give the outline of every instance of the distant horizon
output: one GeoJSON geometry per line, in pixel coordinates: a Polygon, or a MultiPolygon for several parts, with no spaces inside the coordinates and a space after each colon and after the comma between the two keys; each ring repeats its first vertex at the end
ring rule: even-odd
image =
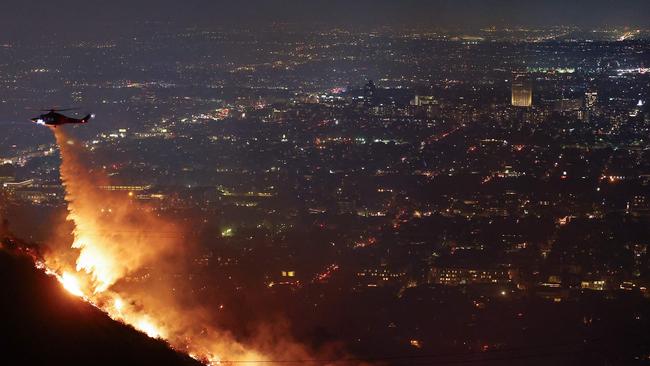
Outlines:
{"type": "MultiPolygon", "coordinates": [[[[561,24],[547,25],[505,24],[490,24],[474,27],[455,25],[411,24],[407,25],[391,24],[372,25],[332,24],[325,21],[312,22],[310,28],[305,28],[303,23],[293,21],[260,23],[256,24],[187,24],[174,21],[161,19],[144,21],[134,20],[124,20],[120,23],[106,20],[102,20],[92,23],[93,32],[80,32],[76,27],[61,27],[44,32],[34,29],[27,25],[9,21],[0,25],[0,42],[31,42],[40,40],[53,41],[53,37],[58,41],[64,42],[69,41],[99,39],[116,39],[116,37],[145,36],[157,34],[157,27],[166,27],[171,31],[201,30],[200,31],[228,33],[242,31],[262,32],[266,35],[276,35],[286,31],[298,34],[307,34],[338,30],[354,33],[382,33],[411,34],[421,32],[438,32],[447,37],[486,35],[491,27],[495,33],[495,38],[508,32],[516,33],[521,32],[548,31],[565,28],[572,29],[573,33],[566,33],[578,40],[603,40],[596,37],[588,37],[588,33],[593,32],[597,35],[613,31],[639,31],[632,39],[650,39],[650,25],[640,26],[617,24],[589,25],[561,24]]],[[[84,23],[83,27],[91,26],[84,23]]]]}
{"type": "Polygon", "coordinates": [[[650,2],[642,0],[613,1],[609,0],[584,0],[570,1],[550,0],[533,2],[508,0],[406,0],[400,1],[384,0],[330,1],[318,0],[310,1],[288,0],[252,0],[243,5],[225,1],[190,0],[181,2],[168,0],[127,2],[120,0],[110,2],[99,1],[63,0],[55,3],[38,0],[9,0],[0,5],[0,21],[11,27],[17,26],[31,33],[50,32],[59,28],[66,28],[89,33],[93,32],[92,24],[130,25],[134,22],[170,22],[180,26],[239,25],[264,27],[274,23],[286,23],[304,26],[307,31],[315,24],[325,24],[329,26],[347,26],[367,28],[400,25],[404,27],[432,27],[478,29],[488,26],[513,27],[560,26],[576,26],[594,28],[618,26],[650,27],[650,2]]]}

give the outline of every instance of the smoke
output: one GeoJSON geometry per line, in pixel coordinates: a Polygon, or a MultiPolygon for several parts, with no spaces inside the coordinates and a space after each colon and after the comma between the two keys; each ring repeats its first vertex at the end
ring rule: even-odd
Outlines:
{"type": "Polygon", "coordinates": [[[79,249],[79,257],[77,261],[77,271],[82,270],[91,275],[94,292],[102,292],[121,278],[172,253],[174,249],[181,250],[173,238],[156,236],[154,241],[151,234],[157,232],[171,232],[181,234],[181,230],[172,223],[166,222],[145,207],[139,207],[126,195],[107,194],[98,188],[109,184],[105,176],[98,172],[89,171],[80,160],[83,148],[79,143],[71,139],[59,128],[54,131],[60,149],[62,161],[60,172],[65,187],[69,213],[68,219],[75,224],[73,248],[79,249]]]}
{"type": "MultiPolygon", "coordinates": [[[[208,364],[216,364],[224,360],[235,360],[239,364],[257,364],[274,360],[312,360],[318,356],[290,338],[287,330],[281,327],[261,327],[252,338],[244,343],[237,341],[229,332],[214,328],[215,315],[190,294],[185,284],[187,271],[183,254],[191,251],[182,226],[161,216],[153,208],[139,202],[126,192],[106,192],[98,187],[110,185],[108,177],[101,171],[92,170],[83,144],[69,137],[62,128],[55,128],[54,132],[61,154],[61,178],[65,187],[69,221],[73,224],[73,244],[65,246],[54,243],[45,257],[47,268],[54,272],[68,291],[94,304],[115,319],[131,325],[150,336],[167,340],[172,347],[208,364]]],[[[328,364],[348,364],[348,362],[328,362],[328,364]]],[[[323,364],[323,362],[302,362],[306,364],[323,364]]]]}
{"type": "Polygon", "coordinates": [[[115,318],[129,324],[153,337],[165,338],[175,348],[189,353],[193,356],[206,362],[214,362],[224,358],[265,360],[263,356],[248,349],[234,340],[228,333],[218,331],[210,327],[211,315],[200,307],[188,308],[179,304],[185,299],[175,297],[173,289],[182,288],[181,280],[141,281],[147,285],[139,284],[139,280],[146,279],[151,275],[148,269],[155,268],[155,273],[183,273],[183,254],[189,249],[185,242],[183,229],[176,224],[162,217],[152,208],[137,202],[128,192],[106,192],[98,187],[111,185],[107,176],[100,171],[92,171],[84,158],[87,154],[83,145],[66,134],[61,127],[53,130],[60,150],[61,160],[60,174],[65,187],[68,206],[68,218],[74,225],[72,248],[78,253],[74,264],[70,262],[69,254],[51,251],[46,260],[49,267],[55,269],[64,285],[71,293],[83,296],[115,318]]]}

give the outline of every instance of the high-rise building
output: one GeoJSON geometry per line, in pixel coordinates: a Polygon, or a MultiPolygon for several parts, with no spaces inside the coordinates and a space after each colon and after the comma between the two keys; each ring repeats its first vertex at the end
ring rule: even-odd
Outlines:
{"type": "Polygon", "coordinates": [[[369,80],[367,84],[364,87],[364,104],[368,106],[371,106],[375,104],[376,98],[376,87],[373,81],[369,80]]]}
{"type": "Polygon", "coordinates": [[[414,99],[410,100],[410,104],[414,107],[413,111],[415,116],[427,118],[432,118],[438,114],[440,110],[440,106],[438,100],[435,99],[434,96],[428,95],[415,95],[414,99]]]}
{"type": "Polygon", "coordinates": [[[583,105],[583,100],[580,98],[574,98],[570,99],[566,98],[564,98],[554,101],[553,106],[553,110],[557,112],[569,112],[578,111],[582,109],[583,105]]]}
{"type": "Polygon", "coordinates": [[[519,75],[513,80],[512,85],[512,105],[516,107],[532,107],[532,82],[526,76],[519,75]]]}
{"type": "Polygon", "coordinates": [[[588,109],[592,109],[595,107],[597,100],[598,96],[597,92],[593,91],[587,91],[585,94],[585,104],[587,108],[588,109]]]}
{"type": "Polygon", "coordinates": [[[415,95],[414,99],[411,101],[411,105],[420,106],[425,106],[434,105],[438,104],[438,102],[433,96],[425,95],[415,95]]]}

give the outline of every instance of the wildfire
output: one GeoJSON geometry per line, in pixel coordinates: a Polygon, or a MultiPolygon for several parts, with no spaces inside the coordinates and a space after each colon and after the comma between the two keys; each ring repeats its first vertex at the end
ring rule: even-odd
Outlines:
{"type": "Polygon", "coordinates": [[[124,303],[123,302],[120,298],[116,298],[113,303],[113,307],[117,312],[121,312],[124,307],[124,303]]]}
{"type": "MultiPolygon", "coordinates": [[[[62,128],[53,129],[61,154],[61,177],[65,187],[68,206],[68,220],[74,224],[73,241],[47,252],[45,260],[36,265],[57,278],[68,292],[83,299],[116,320],[130,325],[150,337],[164,339],[172,348],[185,351],[190,356],[208,365],[216,365],[232,361],[242,365],[271,361],[266,352],[282,358],[310,359],[309,354],[301,345],[275,338],[271,335],[255,340],[256,348],[265,349],[264,354],[251,349],[237,341],[228,333],[215,328],[208,306],[187,307],[180,291],[172,295],[164,295],[169,289],[185,286],[176,279],[161,279],[153,274],[180,270],[179,253],[186,253],[182,230],[176,224],[159,216],[154,210],[142,204],[131,195],[109,194],[99,188],[110,185],[107,176],[90,168],[85,157],[84,145],[68,137],[62,128]]],[[[339,267],[333,266],[328,269],[328,275],[339,267]]]]}
{"type": "Polygon", "coordinates": [[[143,332],[152,338],[160,338],[162,337],[161,330],[151,322],[151,320],[147,318],[143,318],[135,325],[136,329],[137,329],[143,332]]]}
{"type": "Polygon", "coordinates": [[[63,287],[70,293],[74,295],[79,297],[83,297],[85,295],[81,289],[78,279],[73,275],[68,272],[64,272],[60,277],[60,281],[63,287]]]}
{"type": "MultiPolygon", "coordinates": [[[[72,249],[77,253],[75,263],[70,263],[69,251],[53,251],[46,256],[42,268],[57,278],[65,289],[73,295],[81,297],[116,320],[129,324],[150,337],[166,339],[173,348],[185,350],[203,363],[215,365],[220,363],[224,355],[229,359],[241,361],[252,360],[267,360],[261,354],[249,350],[226,334],[210,327],[209,318],[201,308],[187,309],[174,299],[160,296],[146,284],[129,286],[129,290],[118,290],[114,285],[127,277],[148,278],[146,271],[151,267],[170,265],[171,257],[178,257],[177,252],[183,252],[182,231],[174,223],[166,221],[147,207],[140,204],[131,196],[106,194],[97,187],[110,185],[106,175],[95,172],[85,165],[83,144],[70,139],[61,128],[53,130],[61,152],[61,176],[65,187],[69,213],[68,218],[74,225],[72,249]],[[166,232],[165,236],[156,234],[155,230],[166,232]]],[[[163,283],[159,286],[171,287],[176,285],[163,283]]]]}

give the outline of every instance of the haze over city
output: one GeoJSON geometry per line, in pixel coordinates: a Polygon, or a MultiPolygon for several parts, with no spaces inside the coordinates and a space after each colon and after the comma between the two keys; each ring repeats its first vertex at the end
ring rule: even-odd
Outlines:
{"type": "Polygon", "coordinates": [[[243,3],[220,1],[24,1],[0,3],[0,294],[0,363],[10,365],[257,365],[261,364],[348,365],[644,365],[650,363],[650,136],[650,4],[646,1],[375,0],[340,1],[254,0],[243,3]]]}

